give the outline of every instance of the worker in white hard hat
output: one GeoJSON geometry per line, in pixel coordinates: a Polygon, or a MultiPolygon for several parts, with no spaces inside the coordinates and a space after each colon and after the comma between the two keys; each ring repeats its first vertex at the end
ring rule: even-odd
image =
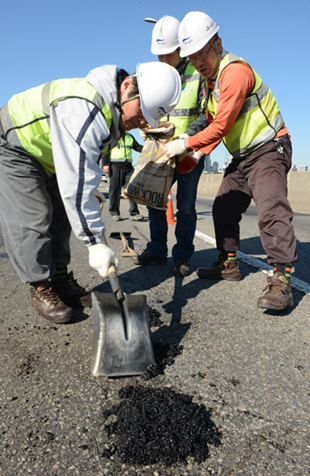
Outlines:
{"type": "Polygon", "coordinates": [[[163,114],[171,112],[179,100],[181,84],[179,76],[173,68],[153,62],[138,64],[136,74],[132,75],[114,65],[102,66],[91,71],[85,78],[64,79],[52,81],[14,96],[0,109],[0,217],[7,252],[22,282],[29,283],[33,309],[50,322],[65,323],[74,319],[75,313],[71,306],[82,305],[91,305],[91,294],[77,284],[72,272],[67,271],[70,260],[70,248],[69,243],[71,228],[78,239],[82,240],[88,248],[90,266],[99,272],[100,276],[105,277],[111,264],[118,265],[115,253],[104,242],[105,225],[101,219],[100,206],[96,196],[102,173],[98,163],[102,154],[108,154],[110,149],[118,143],[123,131],[143,127],[149,122],[157,122],[163,114]]]}
{"type": "MultiPolygon", "coordinates": [[[[184,59],[180,57],[180,52],[178,36],[179,20],[170,16],[164,16],[155,25],[152,32],[151,52],[156,55],[161,63],[170,65],[178,71],[182,79],[182,93],[178,104],[172,113],[160,120],[168,120],[176,124],[175,137],[189,137],[204,129],[208,123],[205,114],[201,109],[201,103],[203,95],[204,78],[184,59]]],[[[197,218],[195,209],[198,182],[204,167],[204,155],[193,151],[189,154],[184,154],[179,158],[174,177],[173,183],[177,181],[177,193],[176,198],[177,214],[177,223],[175,229],[176,243],[173,247],[172,254],[174,263],[173,274],[180,277],[190,274],[190,266],[189,261],[194,252],[194,239],[197,218]],[[191,167],[192,156],[196,157],[195,168],[191,167]]],[[[146,265],[153,263],[161,264],[167,262],[167,233],[168,229],[165,211],[149,208],[149,217],[151,241],[147,245],[146,249],[139,256],[131,258],[135,264],[146,265]]]]}
{"type": "Polygon", "coordinates": [[[291,290],[291,264],[297,260],[296,241],[292,224],[293,213],[287,198],[287,174],[291,166],[291,140],[275,97],[253,68],[242,58],[224,50],[221,39],[218,35],[218,26],[207,14],[200,12],[189,12],[180,24],[179,35],[182,57],[187,57],[191,63],[206,78],[208,89],[206,96],[206,109],[210,124],[205,130],[187,139],[176,140],[166,146],[167,157],[182,154],[187,149],[209,154],[222,140],[233,158],[227,169],[213,205],[213,215],[217,247],[220,253],[219,258],[209,269],[197,269],[198,277],[206,279],[223,279],[237,281],[241,279],[236,253],[239,248],[240,240],[239,222],[253,199],[257,206],[261,240],[267,255],[268,263],[274,266],[273,276],[268,276],[268,282],[265,294],[259,298],[257,304],[259,308],[278,310],[282,310],[293,305],[293,298],[291,290]]]}

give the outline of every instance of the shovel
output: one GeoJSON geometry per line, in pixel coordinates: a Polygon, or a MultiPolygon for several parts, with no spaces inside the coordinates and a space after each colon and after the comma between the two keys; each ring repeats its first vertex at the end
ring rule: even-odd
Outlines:
{"type": "Polygon", "coordinates": [[[132,233],[126,232],[112,232],[110,235],[111,238],[121,239],[123,243],[123,247],[124,246],[122,251],[121,254],[122,257],[128,257],[137,256],[137,254],[133,249],[128,246],[128,243],[126,238],[130,238],[131,234],[132,233]]]}
{"type": "Polygon", "coordinates": [[[133,224],[133,228],[135,228],[135,230],[147,241],[145,242],[149,242],[149,240],[138,228],[134,225],[133,224]]]}
{"type": "Polygon", "coordinates": [[[117,377],[139,375],[143,373],[147,367],[155,362],[150,332],[147,309],[146,299],[145,295],[131,296],[123,292],[120,286],[114,265],[109,268],[108,275],[113,293],[106,293],[92,292],[93,316],[93,358],[92,371],[94,376],[117,377]]]}

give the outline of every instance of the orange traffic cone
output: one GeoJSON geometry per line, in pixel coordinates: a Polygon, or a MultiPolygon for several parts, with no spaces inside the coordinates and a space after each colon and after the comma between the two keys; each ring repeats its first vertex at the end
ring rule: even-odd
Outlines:
{"type": "Polygon", "coordinates": [[[173,205],[171,191],[170,189],[168,197],[167,209],[166,213],[167,221],[168,225],[174,225],[177,223],[174,218],[173,205]]]}

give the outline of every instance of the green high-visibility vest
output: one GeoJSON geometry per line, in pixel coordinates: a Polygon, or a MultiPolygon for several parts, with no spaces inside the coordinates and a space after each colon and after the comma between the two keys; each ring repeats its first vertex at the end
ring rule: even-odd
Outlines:
{"type": "MultiPolygon", "coordinates": [[[[231,130],[228,135],[223,138],[223,142],[234,158],[241,158],[246,156],[271,140],[276,136],[277,131],[281,129],[284,124],[276,99],[257,73],[251,67],[255,80],[255,84],[253,89],[250,94],[246,97],[243,105],[231,130]]],[[[216,114],[220,93],[219,87],[220,77],[223,71],[230,63],[239,61],[248,64],[243,59],[231,53],[227,53],[220,63],[218,76],[215,82],[213,91],[209,97],[207,103],[207,110],[214,119],[216,114]]]]}
{"type": "Polygon", "coordinates": [[[51,142],[51,136],[49,120],[50,110],[51,105],[57,106],[57,103],[68,98],[77,98],[86,100],[90,102],[100,109],[105,118],[107,124],[110,129],[112,122],[112,113],[103,98],[95,88],[83,78],[76,78],[72,79],[64,79],[56,80],[28,90],[12,97],[1,109],[1,119],[6,140],[15,147],[24,149],[41,163],[43,167],[52,173],[55,173],[51,142]]]}
{"type": "Polygon", "coordinates": [[[160,119],[160,122],[170,121],[174,123],[176,127],[175,132],[175,136],[179,136],[180,134],[184,133],[188,126],[197,118],[200,113],[199,100],[200,76],[199,74],[191,64],[188,64],[185,69],[181,77],[182,81],[182,89],[180,99],[176,107],[169,116],[160,119]]]}
{"type": "Polygon", "coordinates": [[[110,161],[113,162],[120,162],[131,161],[132,163],[132,149],[134,141],[133,136],[129,134],[126,132],[115,147],[111,149],[110,154],[110,161]]]}

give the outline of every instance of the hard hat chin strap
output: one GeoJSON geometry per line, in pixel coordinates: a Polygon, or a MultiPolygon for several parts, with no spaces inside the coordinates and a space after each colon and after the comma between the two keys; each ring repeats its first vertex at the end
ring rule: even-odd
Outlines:
{"type": "Polygon", "coordinates": [[[218,71],[221,58],[221,52],[222,51],[218,52],[217,51],[212,40],[210,40],[210,43],[213,48],[217,54],[217,60],[215,68],[213,73],[210,78],[207,79],[209,80],[214,80],[216,78],[218,71]]]}

